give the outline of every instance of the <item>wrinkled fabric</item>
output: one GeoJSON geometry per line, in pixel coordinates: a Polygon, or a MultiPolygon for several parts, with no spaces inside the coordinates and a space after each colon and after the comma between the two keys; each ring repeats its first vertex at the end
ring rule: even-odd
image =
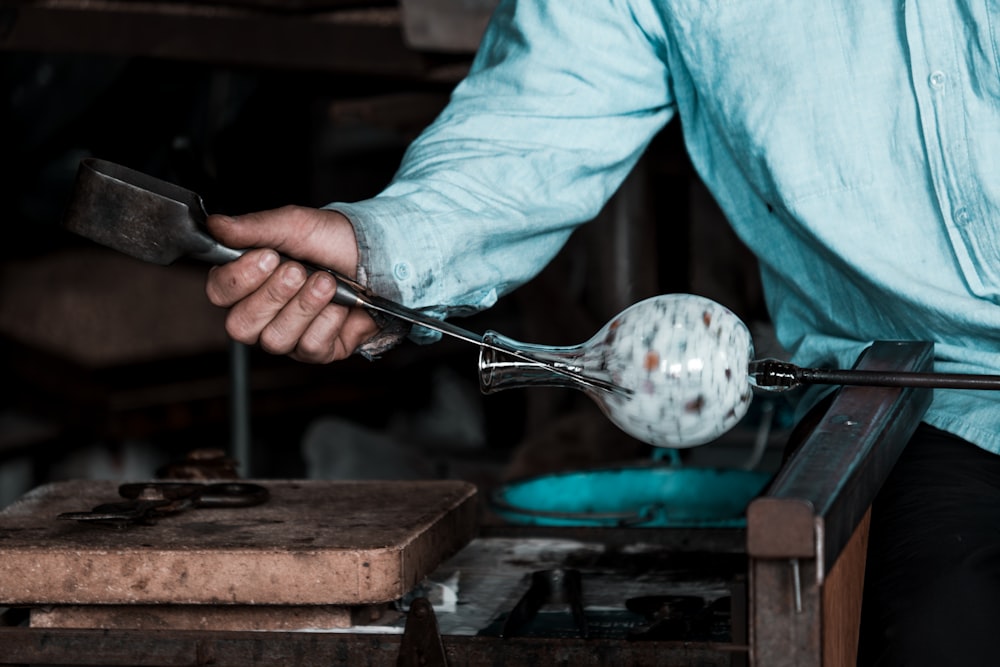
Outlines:
{"type": "MultiPolygon", "coordinates": [[[[595,217],[666,122],[681,122],[691,161],[741,238],[759,258],[768,307],[781,343],[799,365],[848,367],[873,340],[925,340],[935,342],[937,371],[1000,374],[1000,15],[997,0],[873,3],[833,0],[790,3],[780,0],[505,0],[496,11],[469,76],[457,87],[447,108],[410,148],[392,183],[378,197],[361,203],[329,205],[347,214],[357,230],[361,253],[360,277],[375,291],[442,318],[489,308],[502,295],[529,280],[555,255],[575,227],[595,217]]],[[[994,452],[1000,452],[1000,402],[997,392],[937,390],[925,421],[994,452]]]]}

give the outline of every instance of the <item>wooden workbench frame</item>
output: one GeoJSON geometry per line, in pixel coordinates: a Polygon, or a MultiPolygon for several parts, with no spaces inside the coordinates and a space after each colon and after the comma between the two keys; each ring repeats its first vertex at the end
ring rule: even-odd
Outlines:
{"type": "MultiPolygon", "coordinates": [[[[855,664],[871,504],[930,403],[931,393],[929,389],[862,387],[841,388],[827,411],[776,477],[768,491],[750,504],[747,514],[747,552],[750,559],[750,583],[751,665],[774,667],[825,667],[855,664]]],[[[856,367],[865,370],[926,371],[932,369],[933,347],[930,343],[877,342],[860,357],[856,367]]]]}

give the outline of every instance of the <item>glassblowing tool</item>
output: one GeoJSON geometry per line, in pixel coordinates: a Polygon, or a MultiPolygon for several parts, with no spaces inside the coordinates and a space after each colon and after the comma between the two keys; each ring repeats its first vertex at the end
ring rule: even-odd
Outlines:
{"type": "MultiPolygon", "coordinates": [[[[682,448],[708,443],[731,429],[747,413],[755,387],[767,391],[783,391],[802,384],[855,384],[990,389],[1000,389],[1000,376],[887,373],[806,369],[775,360],[755,360],[750,331],[732,311],[709,299],[689,294],[660,295],[639,302],[619,313],[584,344],[560,347],[519,342],[492,331],[480,335],[371,294],[359,284],[327,268],[306,264],[307,271],[327,271],[338,281],[333,303],[382,313],[479,346],[479,380],[484,393],[525,386],[565,386],[585,391],[617,427],[643,442],[660,447],[682,448]]],[[[74,194],[64,222],[68,230],[138,259],[163,265],[188,257],[216,264],[235,260],[245,252],[220,244],[205,231],[206,212],[200,196],[191,191],[104,160],[86,159],[80,163],[74,194]]]]}

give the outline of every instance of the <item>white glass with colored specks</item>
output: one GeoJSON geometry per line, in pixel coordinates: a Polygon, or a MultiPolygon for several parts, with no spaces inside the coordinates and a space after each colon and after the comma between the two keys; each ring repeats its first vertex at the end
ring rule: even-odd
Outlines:
{"type": "Polygon", "coordinates": [[[607,417],[623,431],[641,441],[658,447],[687,448],[711,442],[735,426],[747,412],[753,396],[747,370],[754,354],[752,338],[745,324],[730,310],[708,298],[687,294],[672,294],[653,297],[634,304],[609,321],[588,341],[576,346],[560,347],[518,342],[493,331],[486,332],[479,356],[480,389],[486,394],[506,389],[533,386],[561,386],[582,390],[598,404],[607,417]]]}

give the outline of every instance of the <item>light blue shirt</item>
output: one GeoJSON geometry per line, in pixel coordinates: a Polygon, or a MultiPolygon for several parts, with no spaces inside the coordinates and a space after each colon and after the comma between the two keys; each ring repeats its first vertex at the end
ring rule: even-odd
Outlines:
{"type": "MultiPolygon", "coordinates": [[[[759,257],[767,301],[780,341],[798,365],[849,367],[872,340],[926,340],[935,342],[937,371],[1000,374],[1000,5],[994,1],[720,0],[524,0],[500,4],[468,78],[455,89],[450,105],[410,148],[395,179],[380,196],[362,203],[332,205],[353,219],[361,247],[361,277],[377,292],[443,317],[490,307],[503,294],[530,279],[553,257],[576,226],[594,218],[665,123],[679,116],[691,160],[741,238],[759,257]]],[[[927,422],[1000,453],[1000,393],[936,390],[927,422]]]]}

